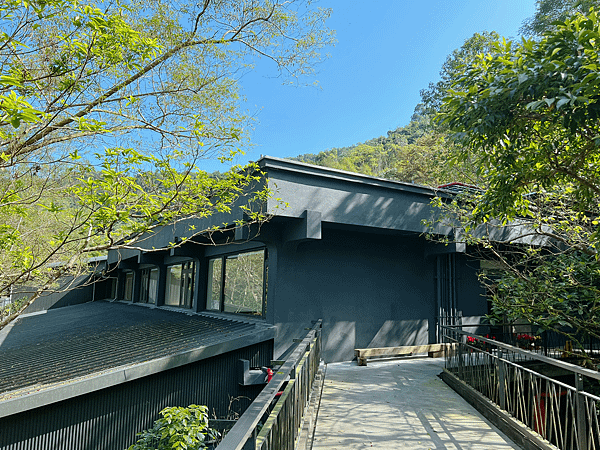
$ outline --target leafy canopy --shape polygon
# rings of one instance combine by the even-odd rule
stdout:
[[[597,208],[597,198],[600,193],[598,155],[600,123],[600,85],[598,48],[600,32],[597,14],[593,12],[588,16],[579,16],[568,20],[537,42],[525,39],[519,45],[509,41],[497,42],[492,54],[480,55],[473,65],[467,66],[450,91],[438,120],[448,125],[464,149],[459,158],[475,153],[480,171],[489,182],[489,188],[480,207],[476,211],[480,217],[507,216],[527,213],[527,199],[524,194],[540,190],[550,190],[557,186],[574,186],[569,192],[574,196],[581,211]]]
[[[556,22],[562,22],[574,13],[578,12],[586,14],[593,7],[597,10],[600,4],[597,0],[538,0],[535,14],[532,17],[525,20],[520,30],[523,35],[536,35],[540,36],[545,32],[552,28]]]
[[[495,31],[489,32],[485,31],[481,33],[475,33],[470,38],[466,39],[462,46],[454,51],[446,57],[439,74],[440,78],[436,83],[430,82],[428,87],[420,91],[421,99],[421,103],[417,106],[417,110],[422,109],[429,114],[433,114],[438,113],[447,91],[451,86],[457,76],[459,76],[465,65],[469,64],[479,55],[490,51],[493,43],[497,41],[500,37]]]
[[[206,447],[206,441],[213,440],[218,436],[218,432],[209,428],[208,423],[208,410],[207,406],[190,405],[186,408],[182,407],[168,407],[159,412],[162,417],[156,420],[152,428],[138,433],[138,441],[127,449],[129,450],[197,450]]]
[[[594,10],[587,15],[577,15],[555,24],[537,40],[523,39],[519,44],[504,40],[493,43],[491,53],[481,55],[463,67],[448,92],[437,119],[449,129],[458,144],[454,162],[474,161],[480,177],[484,180],[486,189],[471,199],[460,199],[444,208],[451,213],[446,217],[463,231],[463,239],[479,245],[503,263],[504,274],[486,278],[495,291],[494,306],[496,315],[513,319],[523,318],[544,328],[564,332],[568,328],[573,339],[589,336],[600,337],[600,304],[596,290],[600,284],[598,254],[600,246],[600,90],[600,21]]]
[[[235,167],[220,177],[212,177],[201,169],[206,157],[230,162],[246,142],[250,116],[240,109],[239,79],[260,58],[268,58],[284,82],[302,82],[321,58],[322,49],[333,42],[333,35],[324,25],[330,11],[311,7],[311,2],[256,0],[203,0],[199,2],[151,0],[129,0],[95,3],[91,0],[9,0],[0,4],[0,295],[7,295],[12,287],[34,280],[37,286],[48,287],[60,276],[80,266],[87,257],[110,248],[141,246],[140,239],[156,228],[185,217],[201,219],[216,213],[238,211],[224,227],[266,220],[262,205],[268,193],[262,186],[257,166]],[[207,230],[190,228],[190,238]]]

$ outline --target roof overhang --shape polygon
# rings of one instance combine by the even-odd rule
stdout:
[[[49,384],[32,384],[10,391],[0,393],[0,417],[8,416],[101,390],[192,363],[263,342],[274,339],[275,335],[275,327],[267,324],[263,321],[233,317],[225,314],[213,313],[183,314],[179,312],[163,311],[167,313],[183,317],[196,316],[199,320],[218,321],[221,326],[218,332],[204,340],[204,345],[190,345],[186,349],[144,361],[121,365],[72,378],[59,380]],[[142,306],[125,305],[129,308],[148,310]],[[58,311],[49,311],[43,315],[49,317]],[[36,314],[35,321],[43,320],[42,315]],[[85,306],[79,304],[75,307],[61,308],[63,310]],[[154,314],[160,314],[159,310]]]

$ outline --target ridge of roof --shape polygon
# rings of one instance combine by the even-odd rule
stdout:
[[[256,162],[261,168],[290,171],[307,175],[318,176],[339,180],[404,191],[407,191],[418,194],[431,196],[438,195],[441,190],[445,194],[446,190],[418,184],[399,181],[378,177],[337,169],[281,158],[264,155]]]

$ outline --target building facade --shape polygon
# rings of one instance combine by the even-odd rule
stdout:
[[[283,353],[313,320],[323,318],[324,358],[329,362],[353,359],[355,348],[433,343],[440,339],[439,326],[459,322],[476,324],[487,311],[485,293],[478,281],[479,262],[466,255],[464,246],[440,244],[427,239],[424,232],[432,232],[424,222],[437,214],[430,204],[435,195],[452,196],[427,187],[381,179],[264,156],[259,163],[274,194],[266,206],[273,217],[258,229],[225,229],[211,236],[211,243],[199,236],[188,238],[190,229],[206,229],[227,219],[217,216],[204,220],[183,221],[162,228],[143,242],[150,251],[130,250],[111,251],[108,256],[109,280],[97,285],[96,296],[190,310],[252,317],[276,326],[275,357]],[[159,250],[180,239],[186,240],[179,248]],[[432,231],[440,235],[452,233],[452,229],[439,226]]]

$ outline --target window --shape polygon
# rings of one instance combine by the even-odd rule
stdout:
[[[109,286],[110,293],[108,297],[108,298],[112,299],[116,299],[117,295],[117,278],[111,278],[110,277],[109,282],[110,288]]]
[[[94,286],[94,289],[98,289],[98,293],[94,295],[97,295],[99,299],[101,297],[107,299],[118,299],[118,277],[107,277],[103,283],[100,283]]]
[[[157,297],[158,283],[159,272],[158,268],[149,268],[141,270],[141,281],[140,302],[145,303],[151,303],[156,304]]]
[[[194,285],[195,263],[192,261],[181,264],[169,266],[167,270],[166,293],[165,298],[165,305],[191,308],[193,295]]]
[[[220,311],[222,288],[222,258],[209,260],[208,267],[209,274],[208,278],[207,301],[206,310],[215,310]]]
[[[208,269],[207,310],[216,310],[235,313],[261,316],[263,312],[264,282],[265,270],[265,250],[259,250],[220,257],[209,260]]]
[[[124,288],[123,295],[123,299],[127,301],[132,301],[133,297],[134,276],[134,272],[130,271],[125,272]]]

